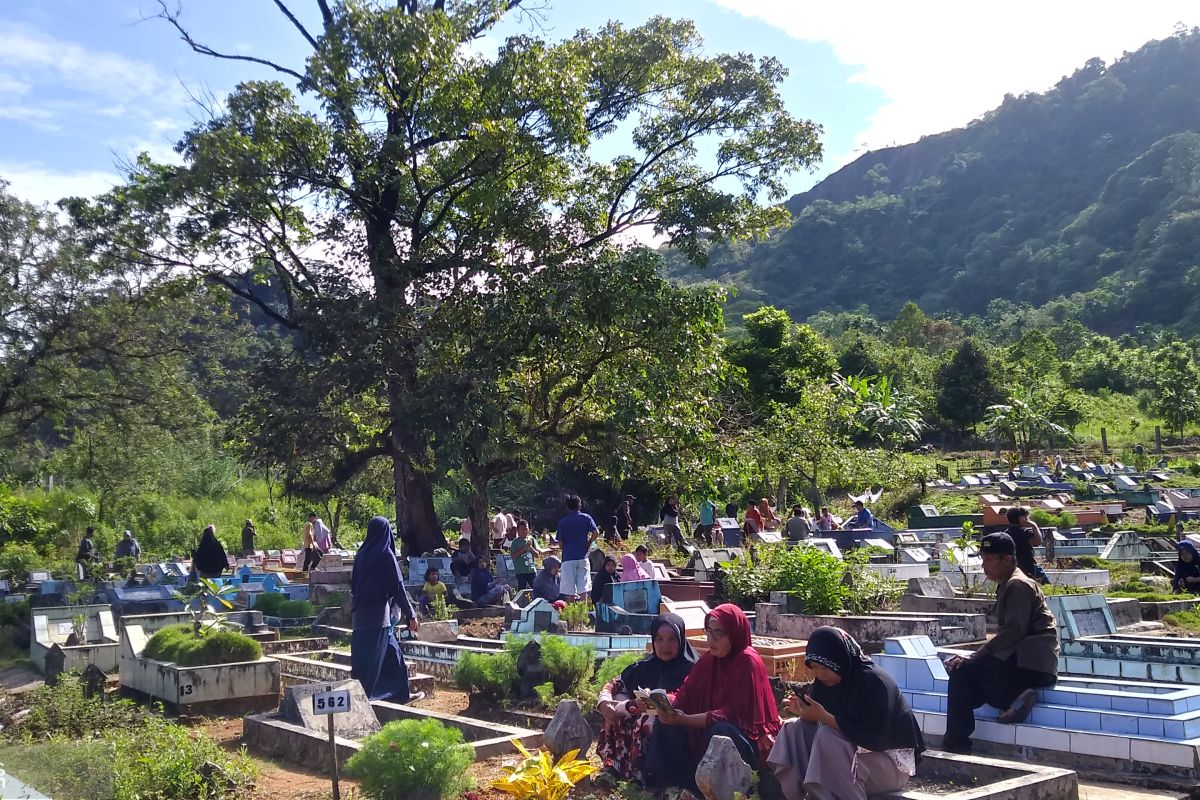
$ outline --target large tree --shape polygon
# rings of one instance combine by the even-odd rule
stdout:
[[[614,23],[555,44],[527,34],[508,38],[493,57],[478,54],[470,47],[521,6],[521,0],[409,0],[386,3],[320,1],[304,10],[275,3],[309,50],[303,64],[282,64],[195,40],[178,14],[164,7],[163,16],[197,53],[259,63],[294,85],[257,81],[242,84],[229,96],[224,110],[191,131],[180,144],[182,168],[139,162],[129,184],[90,205],[74,204],[79,216],[104,230],[111,254],[154,269],[193,270],[261,308],[292,335],[298,384],[329,388],[345,401],[310,395],[312,404],[352,405],[358,415],[350,430],[319,443],[329,485],[347,479],[378,455],[392,458],[398,522],[424,549],[438,539],[431,490],[436,471],[435,445],[462,409],[429,391],[427,345],[459,322],[461,304],[551,266],[584,269],[636,228],[649,230],[700,262],[709,243],[759,232],[787,217],[781,208],[760,208],[758,198],[782,199],[782,174],[818,159],[817,126],[789,116],[777,91],[785,72],[776,60],[740,55],[705,56],[693,24],[656,18],[635,29]],[[592,146],[599,137],[631,130],[628,153],[600,160]],[[265,303],[253,284],[270,279],[282,290],[281,302]],[[306,439],[297,437],[292,458],[307,459]],[[477,331],[476,348],[486,347],[488,331]]]

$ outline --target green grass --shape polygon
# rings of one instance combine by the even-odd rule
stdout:
[[[191,624],[172,625],[155,633],[148,642],[144,650],[145,658],[174,663],[180,666],[198,666],[256,661],[262,657],[262,647],[254,640],[238,632],[223,630],[206,630],[199,639],[195,638]]]
[[[46,741],[0,745],[0,764],[6,772],[15,776],[24,783],[57,800],[105,800],[113,796],[113,749],[109,743],[100,740],[78,741],[57,737]]]
[[[1169,626],[1173,628],[1177,628],[1192,634],[1200,634],[1200,609],[1194,608],[1190,610],[1173,614],[1169,614],[1164,617],[1164,622]]]

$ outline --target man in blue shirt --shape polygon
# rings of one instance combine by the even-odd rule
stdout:
[[[699,519],[699,534],[711,548],[713,542],[713,532],[715,525],[715,516],[717,508],[714,502],[710,499],[706,499],[700,504]]]
[[[858,529],[873,529],[874,519],[869,509],[867,509],[862,500],[854,502],[855,513],[847,522],[843,524],[843,530]]]
[[[560,591],[566,596],[574,596],[578,599],[590,591],[591,579],[587,555],[590,547],[599,534],[597,525],[591,516],[581,511],[581,500],[578,496],[570,495],[565,499],[568,513],[559,520],[557,527],[557,538],[562,547],[563,558],[560,575]]]

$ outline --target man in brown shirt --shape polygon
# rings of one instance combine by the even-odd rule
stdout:
[[[996,611],[999,632],[968,658],[956,657],[947,663],[949,674],[947,724],[943,750],[968,754],[971,749],[970,737],[975,728],[974,709],[986,704],[1002,710],[998,722],[1013,724],[1024,721],[1035,703],[1037,689],[1053,686],[1057,679],[1059,650],[1055,618],[1047,605],[1037,582],[1016,568],[1014,539],[1006,533],[994,533],[982,538],[980,549],[985,575],[998,585]]]

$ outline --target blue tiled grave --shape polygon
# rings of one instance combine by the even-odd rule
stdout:
[[[1024,724],[1006,725],[995,722],[999,710],[986,706],[976,709],[976,741],[1025,758],[1054,759],[1069,765],[1088,757],[1090,765],[1100,759],[1105,767],[1133,773],[1191,777],[1200,761],[1200,691],[1198,687],[1113,678],[1062,677],[1055,687],[1038,692],[1038,704]],[[887,638],[883,653],[872,658],[893,677],[912,706],[924,733],[935,738],[945,733],[946,695],[949,677],[938,652],[926,636]]]

